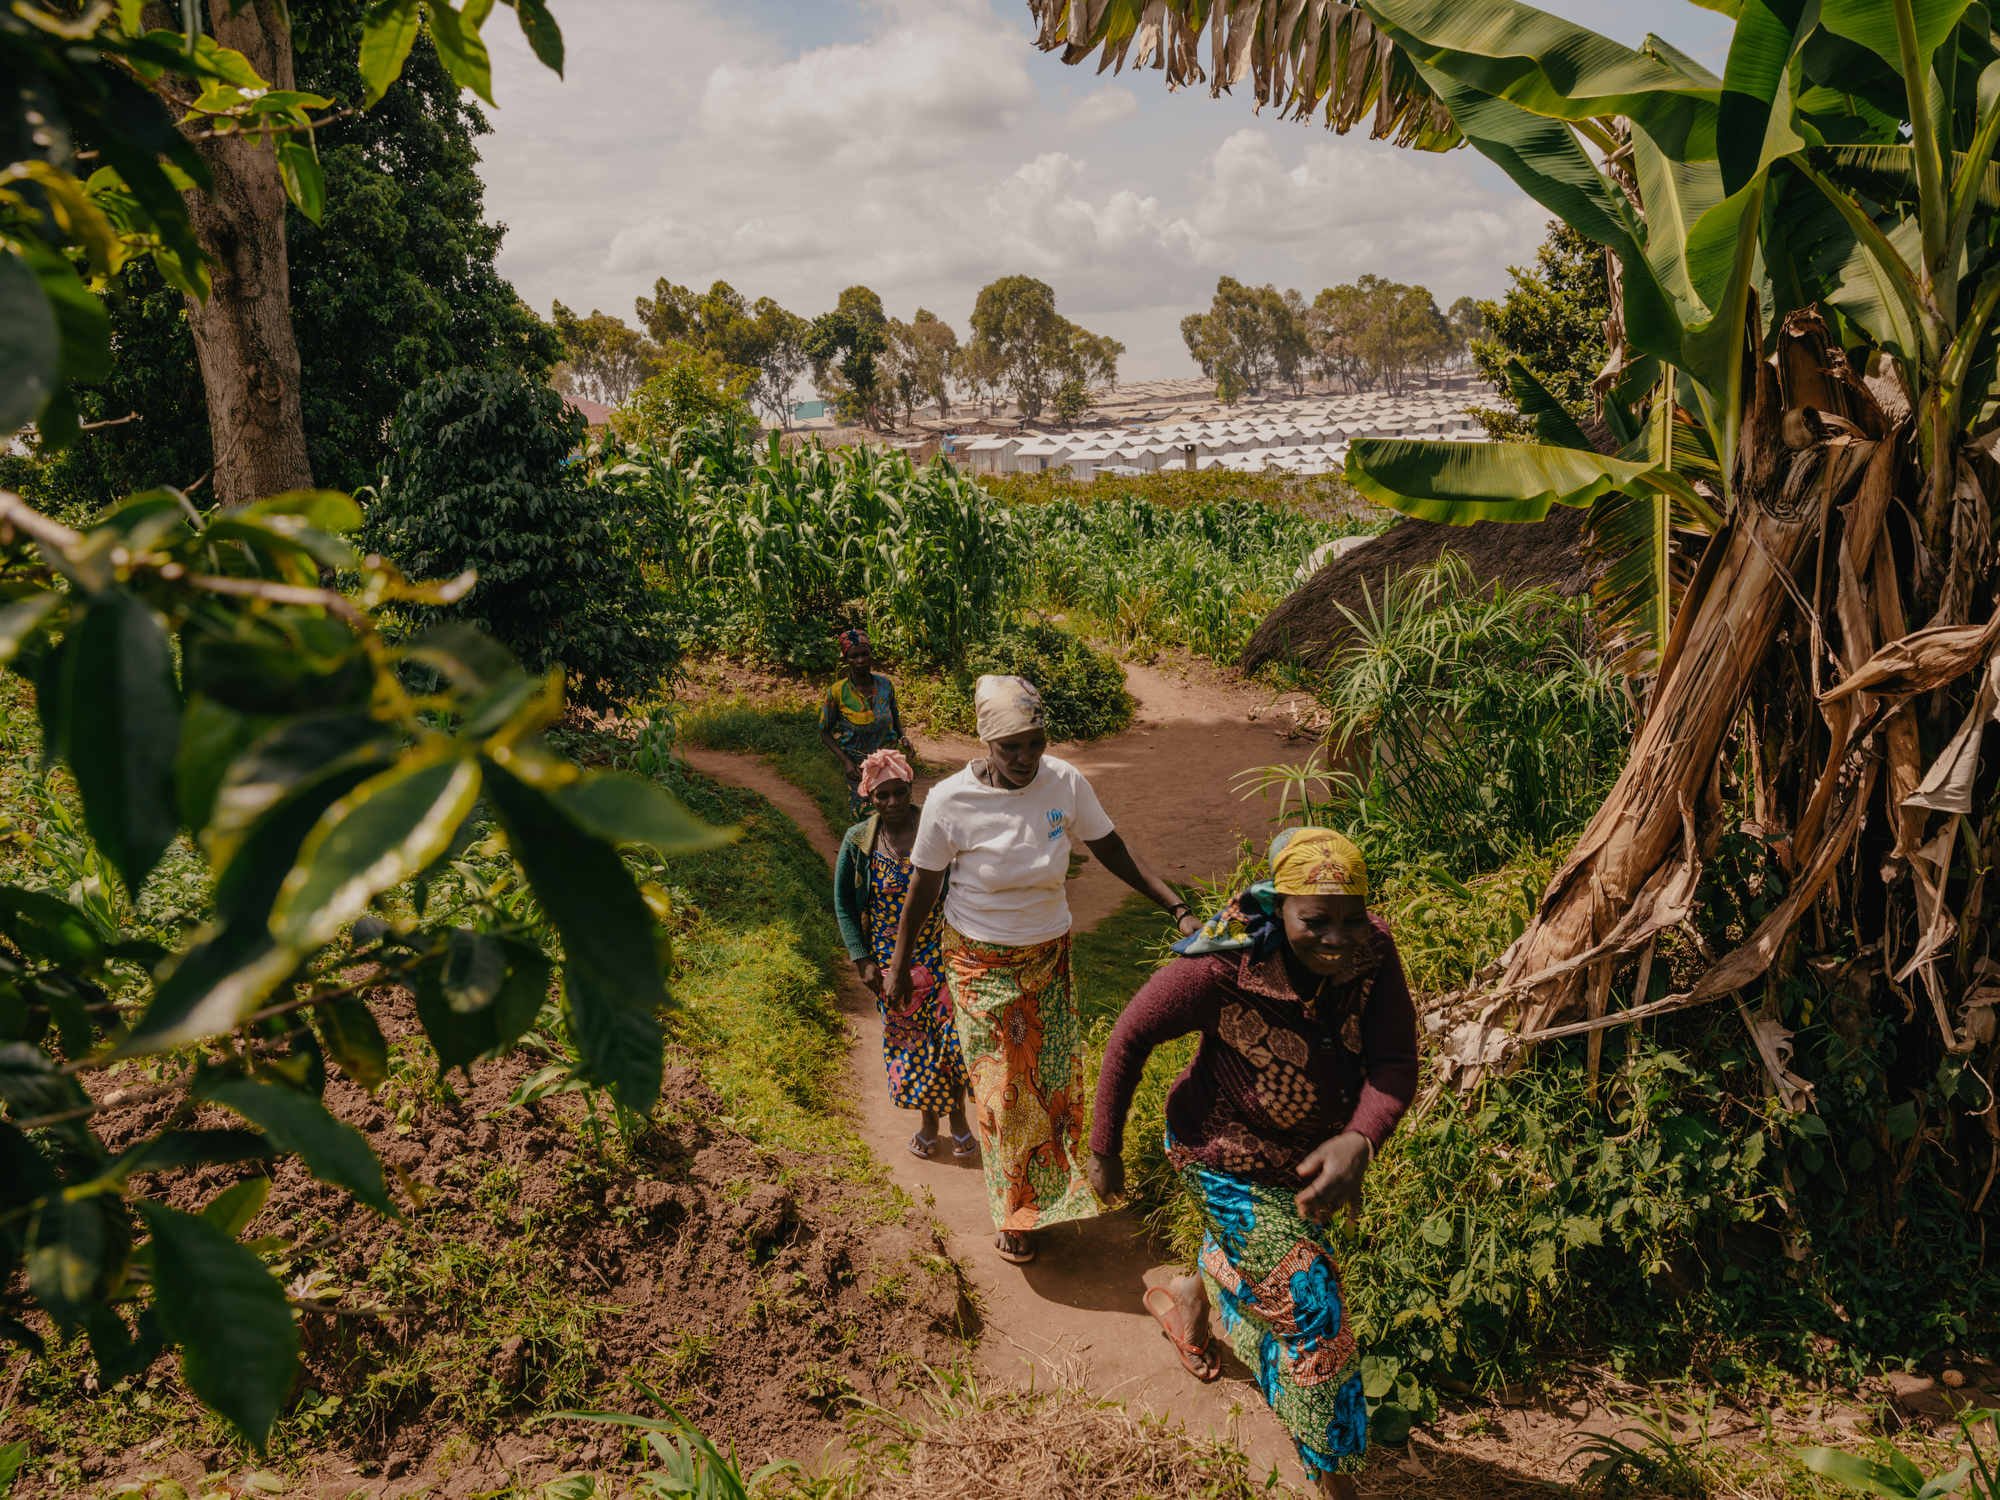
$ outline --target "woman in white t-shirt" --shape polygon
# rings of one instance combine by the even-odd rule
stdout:
[[[1001,1257],[1018,1264],[1034,1259],[1032,1232],[1041,1227],[1096,1214],[1100,1206],[1087,1181],[1088,1156],[1081,1144],[1084,1086],[1070,967],[1070,916],[1065,890],[1073,848],[1080,842],[1115,876],[1177,917],[1184,933],[1200,925],[1183,900],[1130,853],[1081,772],[1048,754],[1041,696],[1023,677],[980,678],[976,698],[979,734],[987,753],[935,787],[926,799],[911,854],[914,869],[885,986],[885,1005],[898,1014],[911,1003],[910,961],[913,938],[935,907],[945,880],[943,958],[956,1026],[973,1096],[987,1189]]]

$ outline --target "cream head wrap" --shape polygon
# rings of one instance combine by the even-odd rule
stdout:
[[[1321,895],[1349,895],[1365,898],[1369,892],[1365,860],[1355,843],[1335,831],[1318,828],[1297,828],[1284,831],[1273,840],[1270,850],[1271,880],[1276,894],[1288,896]]]
[[[1033,684],[1020,676],[984,675],[978,679],[975,695],[978,738],[987,742],[1009,738],[1045,728],[1045,716],[1041,696]]]

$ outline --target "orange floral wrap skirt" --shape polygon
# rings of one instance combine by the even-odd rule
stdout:
[[[1085,1168],[1083,1066],[1072,984],[1070,936],[1022,948],[976,942],[946,925],[941,951],[958,1039],[970,1085],[991,1213],[997,1229],[1020,1232],[1096,1215],[1102,1209],[1088,1183]]]

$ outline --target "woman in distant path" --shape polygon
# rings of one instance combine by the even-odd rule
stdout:
[[[1199,1272],[1149,1290],[1144,1300],[1192,1374],[1206,1382],[1220,1373],[1208,1326],[1212,1297],[1226,1338],[1252,1372],[1325,1496],[1349,1497],[1367,1445],[1368,1415],[1335,1259],[1324,1226],[1338,1208],[1357,1211],[1368,1165],[1413,1098],[1418,1077],[1415,1016],[1397,951],[1386,925],[1366,911],[1366,866],[1352,842],[1325,829],[1292,829],[1278,836],[1271,848],[1272,878],[1243,892],[1176,950],[1183,954],[1142,986],[1120,1017],[1108,1042],[1095,1101],[1090,1178],[1095,1191],[1110,1199],[1123,1191],[1122,1136],[1130,1104],[1148,1054],[1171,1037],[1199,1032],[1199,1051],[1166,1103],[1168,1153],[1205,1220]]]
[[[1034,1258],[1033,1231],[1101,1211],[1085,1175],[1081,1135],[1083,1076],[1070,967],[1070,915],[1064,888],[1074,844],[1081,842],[1113,874],[1178,917],[1189,932],[1198,925],[1178,896],[1130,854],[1086,779],[1070,764],[1048,755],[1041,698],[1023,678],[988,676],[979,680],[975,706],[985,754],[934,788],[923,808],[912,856],[915,870],[884,988],[891,1013],[910,1003],[917,938],[944,893],[942,950],[958,1035],[976,1108],[976,1124],[999,1254],[1017,1265]]]
[[[821,710],[820,731],[822,741],[838,760],[849,787],[852,817],[865,818],[871,809],[860,787],[862,763],[875,751],[891,747],[909,752],[891,679],[875,669],[871,641],[865,629],[840,630],[837,639],[844,667],[843,675],[831,684]]]
[[[939,1115],[949,1113],[954,1156],[969,1157],[977,1148],[963,1109],[967,1077],[953,1025],[949,998],[940,977],[940,920],[935,912],[914,939],[910,1010],[892,1013],[883,998],[882,974],[895,949],[900,917],[913,876],[910,853],[918,829],[918,807],[912,798],[914,776],[910,761],[894,749],[877,750],[864,760],[858,789],[875,811],[847,831],[840,848],[835,874],[835,912],[844,943],[864,985],[875,995],[884,1020],[884,1057],[891,1099],[898,1107],[921,1111],[921,1126],[908,1144],[914,1154],[928,1158],[938,1146]]]

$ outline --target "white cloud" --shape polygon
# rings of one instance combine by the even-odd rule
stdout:
[[[700,105],[700,123],[710,138],[781,153],[830,154],[835,161],[870,167],[944,158],[984,135],[1011,129],[1035,98],[1026,52],[1011,29],[1001,25],[985,0],[891,0],[879,8],[879,29],[863,41],[821,46],[784,61],[762,65],[722,64],[709,75]]]
[[[1199,232],[1227,257],[1237,254],[1267,262],[1275,251],[1319,277],[1315,286],[1368,271],[1442,288],[1492,280],[1494,268],[1525,258],[1541,237],[1549,214],[1518,193],[1486,187],[1471,171],[1473,159],[1464,153],[1441,155],[1395,150],[1352,138],[1311,137],[1288,166],[1269,132],[1242,128],[1225,139],[1211,157],[1190,217]]]
[[[1107,86],[1087,96],[1071,109],[1066,121],[1072,130],[1085,131],[1100,129],[1128,118],[1139,111],[1139,101],[1133,91],[1122,86]]]

